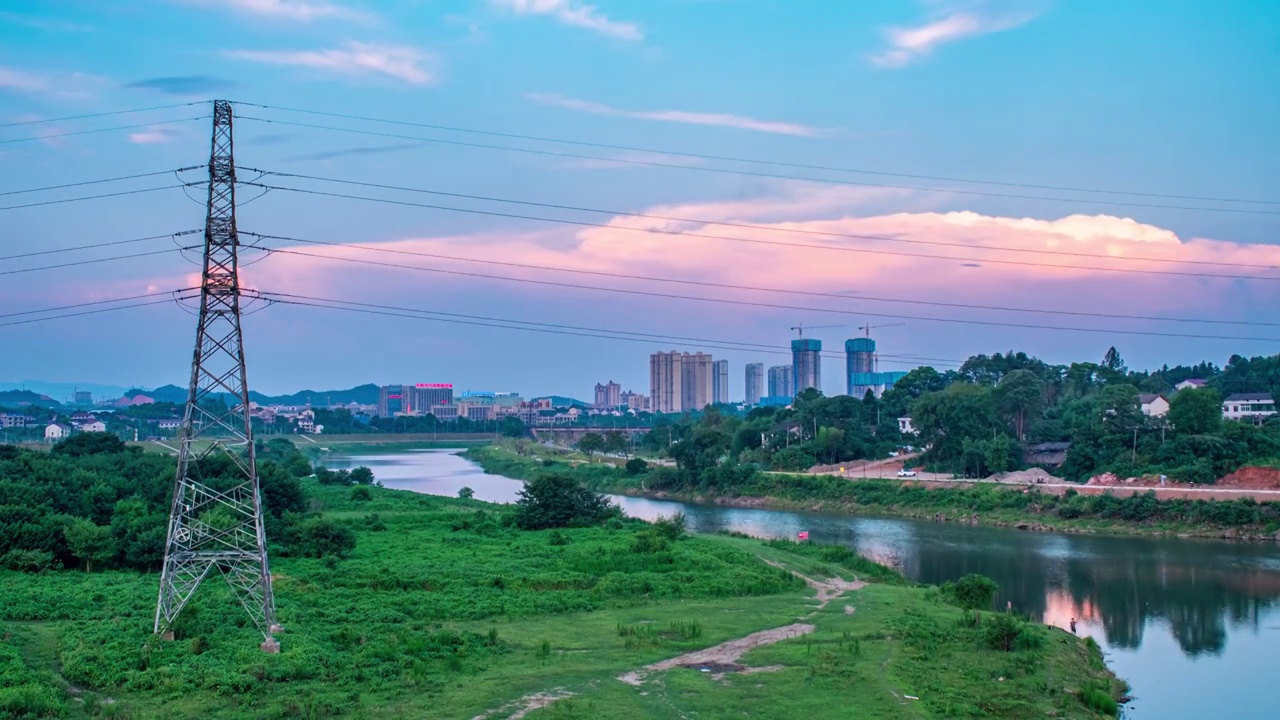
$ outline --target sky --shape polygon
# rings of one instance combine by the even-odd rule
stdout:
[[[803,0],[143,0],[124,3],[30,0],[0,9],[0,378],[150,387],[187,381],[195,324],[190,300],[54,319],[28,312],[197,286],[200,235],[168,236],[203,227],[202,165],[208,165],[211,98],[233,101],[241,240],[273,250],[243,249],[244,285],[262,292],[397,308],[392,315],[255,301],[243,323],[250,387],[268,393],[402,382],[452,382],[457,388],[590,397],[597,381],[648,393],[648,354],[661,350],[705,350],[730,361],[731,398],[742,397],[744,363],[786,364],[797,324],[824,342],[823,390],[843,393],[843,342],[869,332],[879,343],[882,370],[953,366],[973,354],[1023,350],[1051,362],[1098,361],[1113,344],[1134,369],[1280,352],[1280,245],[1280,5],[1251,1],[886,0],[867,4]],[[150,173],[148,177],[34,192],[19,191]],[[80,250],[72,248],[152,236],[158,239]]]

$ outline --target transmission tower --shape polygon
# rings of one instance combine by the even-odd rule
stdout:
[[[235,169],[233,153],[232,105],[226,101],[214,101],[212,137],[200,305],[188,398],[180,432],[179,454],[154,631],[171,640],[173,623],[206,576],[215,570],[221,573],[264,637],[263,651],[279,652],[273,593],[267,555],[249,405],[241,326],[241,289],[238,274],[238,238],[235,216]]]

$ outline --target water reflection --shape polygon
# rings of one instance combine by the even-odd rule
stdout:
[[[1223,707],[1232,707],[1231,718],[1280,717],[1280,686],[1270,680],[1269,665],[1280,645],[1280,545],[1191,540],[1054,535],[954,524],[692,505],[632,498],[616,498],[628,514],[649,519],[683,510],[693,531],[732,530],[762,537],[791,537],[805,529],[816,542],[843,544],[925,583],[942,583],[973,572],[990,576],[1000,585],[1000,607],[1009,601],[1017,611],[1065,628],[1075,617],[1080,634],[1093,634],[1108,653],[1113,668],[1132,683],[1141,701],[1128,710],[1128,717],[1219,717]],[[450,453],[424,452],[363,456],[357,459],[333,457],[325,462],[332,467],[369,466],[386,486],[433,494],[455,495],[462,486],[472,487],[477,498],[497,502],[514,502],[520,482],[481,473],[476,466]],[[1203,679],[1208,672],[1221,689],[1207,690],[1204,682],[1178,683],[1178,677]],[[1221,696],[1232,686],[1233,698]]]

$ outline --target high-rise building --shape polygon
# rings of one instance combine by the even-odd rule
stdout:
[[[776,398],[789,398],[794,397],[793,376],[792,366],[788,365],[773,366],[768,369],[768,396]]]
[[[745,400],[748,405],[757,405],[764,394],[764,365],[761,363],[752,363],[745,366]]]
[[[432,408],[444,405],[450,405],[453,401],[453,384],[437,383],[418,383],[408,389],[408,407],[405,411],[418,415],[432,414]]]
[[[654,413],[682,413],[682,383],[683,377],[682,356],[678,351],[671,352],[660,352],[651,354],[650,367],[650,386],[651,408]]]
[[[74,404],[78,406],[85,406],[93,404],[92,397],[92,393],[89,391],[80,391],[76,390],[74,393]]]
[[[812,338],[801,338],[790,342],[793,356],[793,395],[797,395],[810,387],[821,391],[821,340]]]
[[[875,355],[876,349],[876,344],[874,340],[865,337],[850,339],[845,342],[846,356],[847,394],[861,400],[870,389],[876,384],[874,376],[876,371]]]
[[[409,386],[397,384],[394,385],[381,386],[380,391],[378,409],[378,415],[382,417],[393,417],[410,412]]]
[[[621,385],[610,380],[607,384],[596,384],[595,389],[595,400],[594,405],[598,408],[615,408],[622,404],[621,395]]]
[[[628,391],[622,393],[620,397],[622,405],[626,406],[631,410],[637,412],[642,412],[649,411],[651,407],[649,400],[649,396],[634,392]]]
[[[729,402],[729,364],[727,360],[721,360],[713,362],[712,402],[716,404]]]
[[[699,353],[684,353],[682,357],[682,368],[681,403],[683,412],[700,411],[713,401],[714,363],[711,354]]]

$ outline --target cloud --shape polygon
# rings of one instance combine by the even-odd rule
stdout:
[[[327,160],[350,156],[380,154],[420,147],[419,142],[382,146],[354,147],[345,149],[299,155],[283,158],[284,161],[297,162]]]
[[[616,108],[600,103],[570,98],[555,94],[530,93],[525,95],[526,99],[539,103],[587,113],[663,122],[725,127],[775,134],[808,137],[817,137],[828,133],[828,131],[796,123],[762,120],[744,116],[720,113],[702,113],[672,110],[646,111],[633,111]]]
[[[137,132],[129,134],[129,141],[135,144],[146,145],[167,143],[183,134],[177,128],[162,126],[150,126]]]
[[[642,41],[644,36],[639,26],[635,23],[611,20],[595,6],[574,0],[490,0],[491,4],[510,10],[518,15],[550,16],[564,25],[586,29],[614,38],[629,41]]]
[[[968,10],[946,10],[915,26],[889,28],[882,31],[889,48],[870,56],[871,63],[884,68],[898,68],[906,66],[929,55],[940,46],[967,38],[1011,30],[1035,19],[1037,13],[1024,9],[1018,12],[992,12]]]
[[[73,100],[92,97],[108,83],[105,78],[82,73],[57,73],[35,72],[0,66],[0,89],[19,93],[43,96],[56,99]]]
[[[204,75],[192,75],[190,76],[173,76],[150,78],[128,83],[125,88],[148,90],[165,94],[185,96],[202,95],[215,91],[229,89],[236,86],[234,82],[225,79]]]
[[[363,22],[370,22],[374,17],[373,13],[321,0],[181,0],[185,3],[226,9],[254,16],[301,22],[327,19]]]
[[[266,64],[305,67],[353,76],[382,75],[416,85],[434,84],[438,79],[437,74],[429,67],[435,63],[435,56],[413,47],[375,44],[350,41],[338,48],[302,51],[264,50],[231,50],[224,53],[227,57]]]

